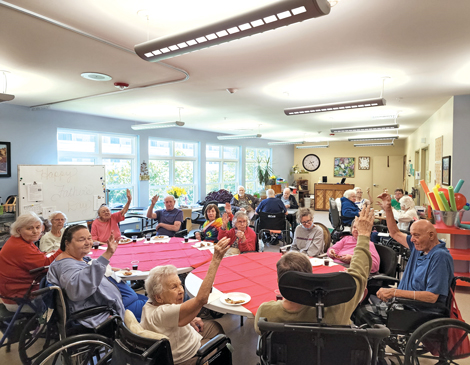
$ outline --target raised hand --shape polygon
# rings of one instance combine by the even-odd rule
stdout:
[[[376,202],[379,204],[382,208],[384,211],[391,208],[391,198],[389,194],[384,192],[376,198],[381,200]]]
[[[126,189],[126,192],[127,200],[130,202],[132,199],[131,193],[129,189]]]
[[[366,207],[359,214],[359,218],[356,219],[356,225],[358,232],[359,235],[368,236],[370,236],[374,220],[374,211]]]
[[[112,256],[116,250],[118,246],[118,243],[114,236],[114,231],[111,231],[111,234],[107,242],[107,248],[106,253],[110,254]]]
[[[226,237],[225,237],[220,240],[217,243],[214,247],[214,252],[212,261],[213,260],[222,260],[223,257],[230,247],[230,238]]]
[[[227,202],[226,204],[225,202],[225,212],[230,213],[232,212],[231,205],[231,204]]]
[[[229,217],[228,213],[224,213],[222,216],[222,226],[225,230],[229,222]]]
[[[159,198],[159,195],[154,195],[156,196],[153,196],[151,200],[152,204],[153,205],[154,205],[158,202]]]

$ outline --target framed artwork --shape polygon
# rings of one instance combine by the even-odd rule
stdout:
[[[370,157],[358,157],[358,170],[369,170],[370,168]]]
[[[335,157],[334,160],[334,177],[355,177],[355,158],[347,157]]]
[[[11,146],[10,142],[0,142],[0,178],[5,177],[11,177]]]
[[[451,156],[446,156],[442,158],[442,185],[450,186],[451,170]]]

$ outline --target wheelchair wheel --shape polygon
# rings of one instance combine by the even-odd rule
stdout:
[[[110,362],[112,355],[112,340],[104,336],[95,334],[82,334],[68,337],[61,341],[57,342],[46,350],[34,361],[33,365],[104,365]]]
[[[469,337],[470,331],[470,325],[457,319],[443,318],[439,318],[425,323],[416,329],[410,337],[405,350],[404,365],[411,365],[418,364],[425,359],[433,359],[432,363],[441,364],[458,364],[460,359],[466,358],[470,356],[470,349],[465,346],[460,347],[461,342],[465,344]]]

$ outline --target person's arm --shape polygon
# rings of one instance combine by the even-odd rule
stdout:
[[[405,247],[410,248],[406,240],[407,236],[400,231],[394,218],[394,217],[391,205],[391,200],[390,195],[386,193],[383,193],[376,198],[381,199],[378,203],[384,211],[386,216],[386,221],[390,236],[396,241]]]
[[[359,215],[359,211],[358,206],[351,202],[351,204],[342,204],[342,216],[344,217],[351,218],[355,217]]]
[[[327,252],[328,256],[332,258],[337,258],[341,253],[342,248],[343,250],[345,239],[346,241],[346,237],[343,237],[343,238],[328,249]]]
[[[195,297],[181,304],[179,318],[178,326],[182,327],[190,323],[196,316],[205,304],[207,304],[208,300],[218,268],[225,254],[230,247],[230,241],[227,237],[220,240],[214,247],[214,253],[207,274],[202,282],[197,294]]]
[[[378,298],[385,302],[395,297],[421,301],[431,303],[435,303],[439,296],[439,294],[435,294],[431,292],[427,291],[414,291],[404,290],[392,288],[381,288],[376,294]]]
[[[312,239],[307,249],[307,255],[311,257],[316,256],[322,253],[323,253],[324,244],[325,244],[324,240],[323,231],[319,226],[319,230],[315,229],[313,235]]]
[[[290,209],[297,209],[299,208],[298,204],[294,195],[290,195],[289,198],[291,202],[290,207]]]
[[[164,228],[170,231],[178,232],[180,230],[182,223],[181,221],[176,221],[172,224],[160,223],[157,224],[156,230],[158,231],[159,228]]]
[[[291,247],[290,249],[294,251],[300,251],[299,247],[297,245],[297,240],[298,230],[301,229],[301,225],[297,226],[294,232],[294,235]]]
[[[150,206],[149,207],[147,213],[147,217],[151,219],[155,219],[157,218],[157,214],[154,211],[154,207],[157,202],[158,202],[159,197],[160,196],[156,195],[152,197]]]
[[[244,233],[244,237],[240,240],[239,241],[238,246],[241,252],[254,251],[256,250],[256,240],[257,236],[255,232],[249,227],[248,226]]]
[[[126,189],[127,201],[127,202],[121,211],[122,218],[123,217],[124,217],[128,210],[132,199],[132,197],[129,189]]]
[[[62,251],[60,249],[48,258],[45,253],[41,252],[35,247],[28,246],[28,248],[21,251],[21,253],[18,253],[21,258],[20,265],[22,267],[27,271],[37,268],[45,266],[49,266]]]
[[[240,210],[240,209],[239,205],[238,207],[239,201],[234,197],[233,196],[230,202],[231,208],[233,213],[234,211],[235,213]]]

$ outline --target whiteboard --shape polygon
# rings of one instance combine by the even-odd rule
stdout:
[[[97,211],[101,204],[106,202],[105,165],[18,165],[18,209],[19,215],[30,210],[47,219],[52,211],[61,211],[65,213],[69,223],[93,219],[97,217]]]

